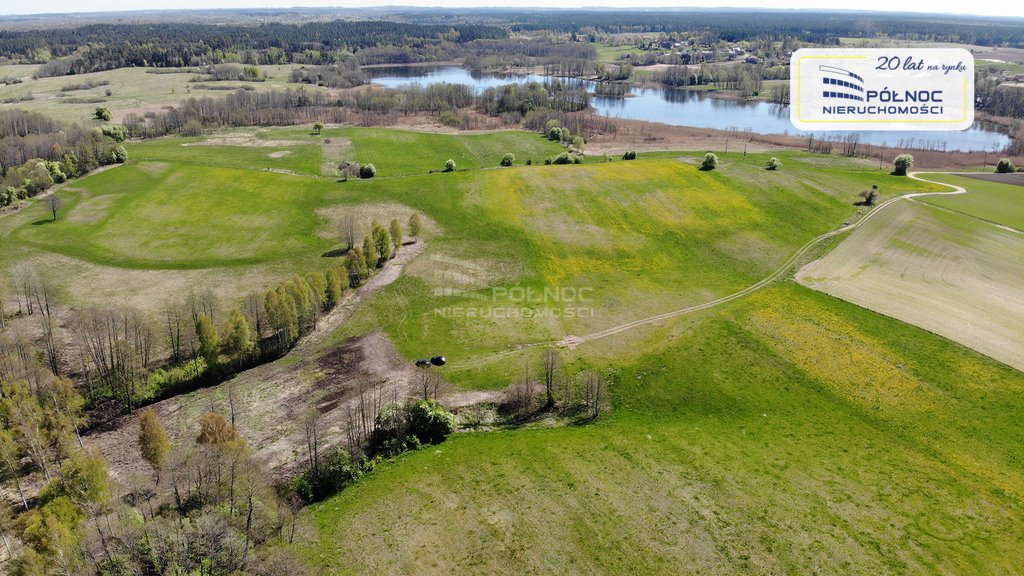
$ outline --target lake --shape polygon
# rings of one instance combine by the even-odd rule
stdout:
[[[618,118],[656,122],[672,125],[728,130],[735,129],[764,134],[783,134],[807,136],[808,132],[797,130],[790,124],[788,107],[764,102],[751,102],[714,98],[703,92],[666,87],[650,88],[633,87],[632,96],[624,98],[591,97],[591,106],[600,114]],[[998,125],[976,122],[970,129],[962,131],[860,131],[860,142],[868,144],[941,149],[944,143],[947,150],[973,151],[977,150],[998,151],[1009,145],[1010,139]],[[478,91],[511,83],[544,82],[550,78],[539,75],[513,75],[479,74],[455,66],[437,67],[403,66],[367,69],[374,83],[389,87],[398,87],[415,83],[424,85],[443,82],[468,85]],[[580,80],[567,80],[581,83],[592,93],[596,82]],[[846,133],[828,132],[829,138]]]

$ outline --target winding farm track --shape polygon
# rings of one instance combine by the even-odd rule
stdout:
[[[919,181],[947,186],[954,190],[946,192],[929,192],[909,193],[889,199],[878,205],[861,219],[821,235],[809,241],[798,249],[778,268],[766,277],[756,283],[738,291],[707,302],[642,318],[582,336],[569,335],[560,340],[529,343],[468,362],[452,368],[452,371],[480,368],[526,349],[552,346],[574,348],[582,344],[632,330],[639,327],[715,307],[747,296],[771,284],[786,275],[794,265],[812,249],[822,242],[845,233],[855,230],[888,207],[897,202],[924,196],[964,194],[968,191],[964,187],[928,180],[919,176],[917,172],[910,172],[907,177]],[[943,174],[957,174],[951,172]]]

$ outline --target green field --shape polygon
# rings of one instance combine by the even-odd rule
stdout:
[[[622,368],[613,387],[615,411],[596,425],[549,430],[463,434],[441,445],[403,456],[311,512],[321,535],[309,552],[332,574],[388,573],[437,574],[456,572],[504,574],[979,574],[1012,573],[1024,560],[1019,544],[1024,535],[1024,485],[1018,451],[1023,437],[1019,422],[1024,376],[921,330],[787,283],[699,319],[681,321],[660,331],[648,354]]]
[[[254,131],[240,130],[205,138],[173,138],[126,144],[131,159],[128,164],[64,184],[56,193],[66,205],[56,223],[41,204],[0,219],[0,237],[6,241],[0,264],[5,276],[16,262],[29,262],[59,283],[68,301],[78,303],[117,299],[145,308],[156,308],[168,297],[182,297],[190,289],[213,285],[224,298],[236,300],[251,289],[264,289],[286,275],[316,269],[332,262],[320,256],[338,247],[339,222],[323,211],[348,204],[378,205],[384,199],[399,199],[423,190],[437,195],[457,183],[487,177],[480,165],[496,167],[503,153],[511,152],[519,158],[547,156],[562,148],[531,132],[505,132],[462,137],[377,129],[329,129],[321,137],[299,128]],[[402,185],[354,180],[344,183],[324,171],[343,159],[376,163],[379,181],[409,174],[419,174]],[[427,175],[428,170],[443,168],[446,158],[456,158],[461,166],[477,171]],[[402,154],[400,142],[434,154]],[[385,221],[397,215],[383,210],[377,217]],[[369,231],[370,220],[360,223],[360,234]]]
[[[672,574],[805,574],[1010,573],[1024,562],[1024,474],[1020,459],[1023,374],[933,334],[784,280],[728,304],[589,342],[565,353],[568,369],[611,369],[612,410],[590,425],[459,434],[445,443],[401,456],[305,515],[319,530],[303,547],[319,573]],[[358,128],[332,128],[317,136],[297,128],[235,132],[206,139],[169,139],[131,144],[129,164],[70,183],[57,192],[67,205],[55,223],[40,204],[0,219],[0,271],[27,260],[54,277],[67,303],[126,301],[145,307],[210,284],[228,301],[289,274],[336,262],[324,256],[339,245],[339,218],[350,211],[361,217],[360,226],[416,210],[424,215],[426,248],[397,281],[366,299],[323,347],[382,329],[405,360],[443,352],[450,362],[440,373],[462,389],[500,389],[520,377],[525,360],[537,364],[537,343],[590,334],[645,317],[710,301],[750,286],[774,272],[804,243],[858,216],[857,192],[878,183],[884,199],[910,191],[939,191],[942,186],[886,175],[852,159],[781,151],[782,171],[764,171],[767,155],[722,154],[715,172],[697,170],[698,153],[655,153],[631,162],[591,158],[583,165],[543,166],[537,161],[562,149],[534,133],[510,132],[457,136]],[[341,182],[325,169],[341,159],[375,163],[378,178]],[[514,294],[565,289],[586,298],[520,298]],[[315,375],[315,349],[296,361],[303,378]],[[448,157],[469,170],[434,175]],[[516,154],[517,167],[496,168],[504,152]],[[575,306],[591,314],[565,316]],[[521,311],[500,318],[493,310]]]
[[[926,203],[960,212],[978,218],[1024,231],[1024,187],[947,174],[924,174],[921,176],[937,181],[962,186],[970,192],[964,195],[927,197],[921,200]]]

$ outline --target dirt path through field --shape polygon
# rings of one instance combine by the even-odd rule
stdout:
[[[908,177],[924,182],[939,184],[955,189],[949,192],[931,192],[911,193],[892,198],[880,204],[858,221],[846,225],[816,237],[799,248],[776,270],[760,281],[744,289],[704,303],[662,313],[635,320],[586,335],[569,335],[559,340],[521,344],[514,348],[453,367],[452,371],[471,369],[487,365],[529,348],[555,346],[573,349],[585,343],[625,332],[643,326],[714,307],[749,295],[769,285],[786,275],[799,260],[821,242],[856,229],[896,202],[922,196],[963,194],[967,192],[963,187],[935,182],[919,177],[917,172],[908,173]]]

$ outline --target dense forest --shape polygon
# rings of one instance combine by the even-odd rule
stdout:
[[[39,30],[0,30],[0,57],[19,62],[44,62],[52,58],[50,65],[39,70],[42,77],[98,71],[130,66],[182,67],[233,61],[271,64],[298,61],[306,63],[324,64],[333,62],[332,54],[384,46],[407,47],[414,52],[420,47],[448,42],[456,44],[481,39],[498,39],[508,36],[505,29],[490,26],[468,25],[447,26],[410,24],[384,21],[339,21],[298,24],[269,23],[257,26],[219,26],[179,23],[151,24],[97,24],[74,28],[54,28]]]
[[[492,11],[491,14],[514,23],[510,27],[513,32],[551,30],[569,33],[590,30],[596,33],[672,32],[706,30],[728,41],[761,38],[780,40],[790,35],[809,42],[828,44],[842,37],[869,37],[886,36],[904,39],[965,43],[992,46],[1024,46],[1024,23],[1021,19],[962,16],[879,13],[851,13],[795,11],[707,10],[695,11],[519,11]]]

